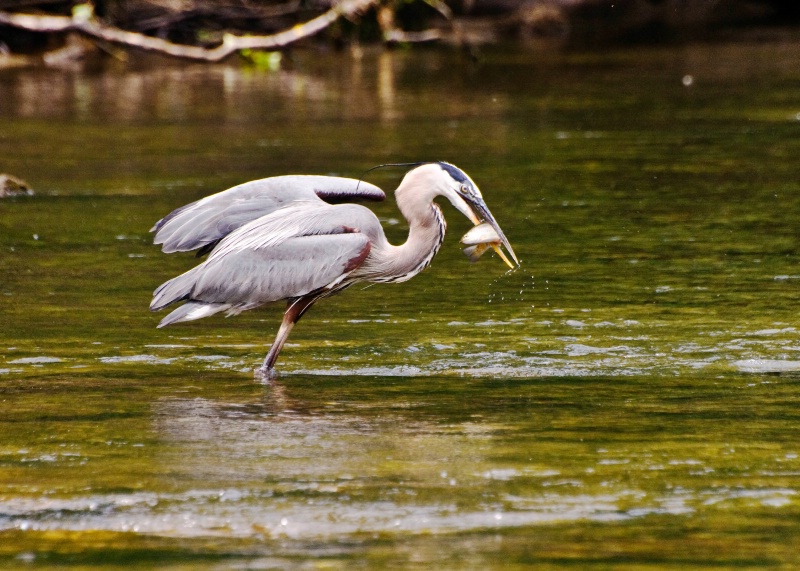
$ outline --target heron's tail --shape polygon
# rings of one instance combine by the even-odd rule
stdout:
[[[194,320],[209,316],[219,312],[228,310],[229,314],[238,313],[239,309],[227,303],[220,303],[206,302],[192,299],[192,295],[195,285],[195,271],[203,265],[200,265],[164,283],[154,291],[150,307],[151,311],[157,311],[175,302],[184,301],[188,302],[174,310],[162,319],[157,327],[160,328],[174,323]]]
[[[164,283],[153,292],[153,298],[150,304],[150,311],[156,311],[176,302],[191,299],[192,294],[195,284],[195,279],[194,275],[197,268],[194,268]]]
[[[219,312],[228,310],[229,314],[233,308],[231,304],[207,302],[191,299],[195,284],[195,271],[203,265],[200,265],[164,283],[155,290],[150,307],[151,311],[157,311],[175,302],[184,301],[188,302],[174,310],[162,319],[158,326],[160,328],[174,323],[194,320],[209,316]]]
[[[210,303],[190,301],[175,309],[161,321],[157,327],[160,328],[174,323],[194,320],[206,317],[222,311],[229,310],[233,307],[229,304],[217,303]]]

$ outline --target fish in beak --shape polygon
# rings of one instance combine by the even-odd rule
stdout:
[[[463,251],[471,262],[475,262],[486,252],[491,248],[494,249],[501,258],[510,268],[514,267],[500,247],[502,243],[500,237],[492,226],[488,223],[482,222],[466,233],[461,239],[461,243],[467,246]]]
[[[519,262],[509,242],[483,200],[478,196],[466,197],[475,216],[470,218],[476,226],[461,238],[461,242],[468,246],[463,252],[474,262],[491,247],[511,269],[515,267],[502,250],[501,246],[505,248],[518,267]]]

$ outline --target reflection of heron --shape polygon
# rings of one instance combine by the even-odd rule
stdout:
[[[229,316],[277,300],[289,301],[280,329],[260,371],[271,376],[276,359],[294,324],[318,300],[338,292],[358,282],[405,282],[429,265],[443,241],[446,224],[440,208],[432,199],[442,195],[475,224],[485,221],[496,231],[494,248],[508,262],[498,244],[502,244],[516,263],[516,256],[472,180],[462,170],[445,162],[422,164],[408,172],[395,192],[397,205],[410,224],[408,240],[400,246],[390,245],[375,214],[361,205],[341,202],[349,200],[384,200],[384,194],[378,187],[351,179],[317,176],[282,176],[250,182],[200,200],[173,211],[154,225],[155,241],[166,253],[199,249],[198,255],[210,252],[207,261],[160,286],[154,293],[151,310],[159,310],[177,301],[187,301],[164,318],[158,326],[202,318],[225,310]]]

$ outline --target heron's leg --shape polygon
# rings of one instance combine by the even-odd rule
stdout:
[[[317,297],[312,296],[291,300],[283,317],[282,322],[276,337],[259,371],[267,378],[272,378],[275,376],[274,367],[280,352],[284,345],[294,325],[311,306],[316,301]]]

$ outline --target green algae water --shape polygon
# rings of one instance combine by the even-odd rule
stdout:
[[[0,569],[578,569],[797,568],[800,563],[800,330],[797,318],[800,278],[797,222],[800,218],[800,45],[734,44],[553,57],[488,49],[477,64],[449,51],[369,52],[360,57],[297,54],[276,72],[234,66],[185,66],[164,62],[96,72],[16,70],[0,72],[0,170],[26,179],[38,193],[0,203]],[[152,289],[196,263],[191,255],[164,255],[150,242],[149,227],[177,206],[248,180],[279,174],[310,173],[358,177],[376,163],[446,159],[471,174],[523,263],[511,272],[492,253],[470,265],[457,242],[471,224],[445,203],[449,236],[431,268],[408,283],[353,289],[316,305],[295,329],[278,362],[282,376],[268,387],[252,378],[278,328],[282,306],[156,330],[161,315],[147,311]],[[404,240],[405,224],[391,201],[375,207],[394,243]],[[367,179],[391,191],[404,173],[385,169],[369,173]]]

